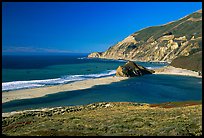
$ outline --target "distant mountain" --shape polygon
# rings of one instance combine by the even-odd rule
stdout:
[[[183,56],[189,56],[198,52],[202,50],[202,10],[199,10],[176,21],[170,22],[166,24],[158,26],[149,27],[136,32],[130,35],[120,42],[115,45],[111,46],[107,51],[103,52],[95,52],[88,55],[89,58],[95,58],[118,59],[134,60],[141,61],[162,61],[171,62],[178,57]],[[172,65],[176,65],[175,61]],[[177,61],[181,60],[179,58]]]

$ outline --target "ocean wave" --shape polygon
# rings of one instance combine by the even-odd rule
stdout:
[[[52,79],[38,80],[22,81],[18,81],[8,82],[2,83],[2,91],[7,91],[20,89],[31,88],[47,86],[52,85],[65,84],[71,82],[83,80],[89,79],[98,78],[109,76],[111,76],[115,74],[117,72],[114,70],[107,70],[107,71],[97,74],[78,75],[69,75],[63,76],[59,78]]]

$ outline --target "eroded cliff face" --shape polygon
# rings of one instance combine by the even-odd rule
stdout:
[[[163,61],[170,62],[174,59],[180,56],[188,56],[192,50],[198,50],[196,51],[202,50],[202,10],[199,11],[184,17],[176,21],[171,22],[164,25],[151,27],[146,28],[132,34],[127,37],[122,41],[111,47],[107,51],[100,53],[94,52],[87,57],[91,58],[95,58],[118,59],[134,60],[141,61]]]

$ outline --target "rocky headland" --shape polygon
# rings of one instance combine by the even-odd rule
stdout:
[[[149,27],[138,31],[130,35],[120,42],[110,47],[104,52],[94,52],[87,56],[90,58],[94,58],[117,59],[121,59],[137,61],[154,62],[167,62],[171,63],[172,62],[171,66],[198,71],[202,71],[202,65],[201,67],[202,61],[202,10],[199,10],[178,20],[162,25]],[[189,61],[189,65],[185,64]]]

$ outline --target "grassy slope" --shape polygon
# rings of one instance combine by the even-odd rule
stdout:
[[[147,38],[153,37],[153,39],[156,39],[160,37],[164,34],[170,32],[177,37],[184,36],[184,35],[188,37],[186,38],[191,38],[193,34],[196,37],[194,38],[201,37],[202,37],[202,21],[193,22],[191,21],[186,21],[190,18],[200,18],[202,17],[202,13],[198,13],[196,12],[186,16],[186,17],[171,23],[165,25],[149,27],[141,30],[131,35],[135,36],[136,40],[141,40],[145,42],[149,39]],[[138,33],[138,35],[134,35]]]
[[[173,60],[170,65],[176,67],[190,70],[197,71],[201,71],[202,73],[202,51],[198,51],[200,52],[197,52],[191,55],[187,56],[181,56]]]
[[[128,103],[127,102],[123,103],[97,103],[89,105],[83,106],[78,106],[78,108],[73,108],[67,107],[62,110],[55,113],[55,115],[51,114],[48,112],[41,112],[41,115],[34,114],[30,113],[31,114],[26,113],[2,119],[2,133],[5,135],[26,135],[30,136],[37,135],[43,136],[60,135],[70,135],[74,136],[83,135],[135,135],[139,136],[144,135],[187,135],[187,136],[194,135],[202,135],[202,106],[201,102],[189,102],[179,103],[181,102],[172,103],[154,104],[150,105],[146,104]]]

